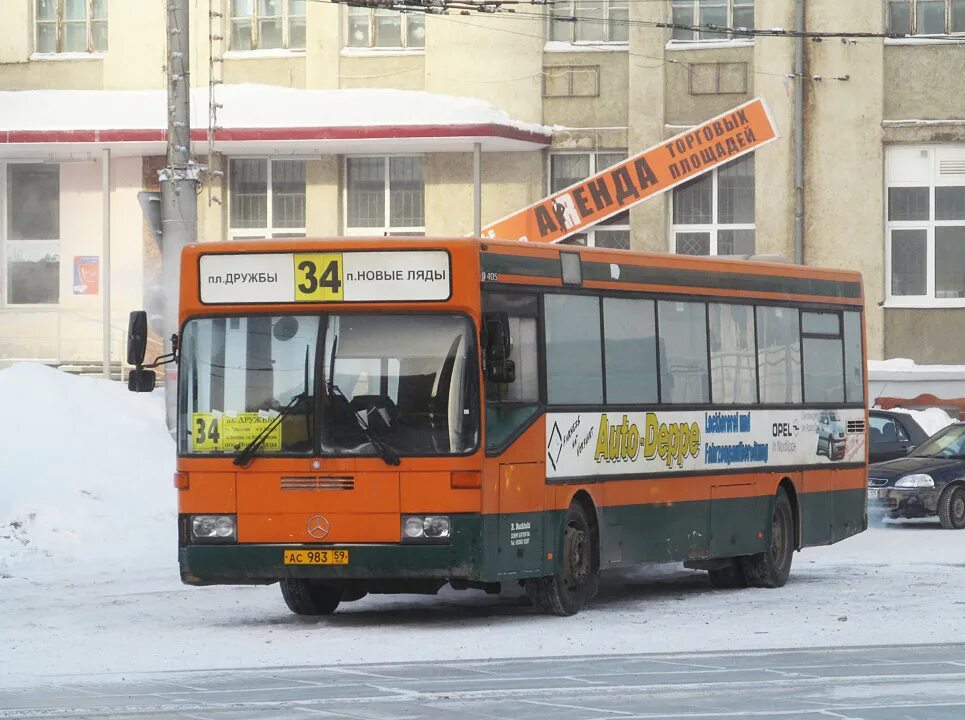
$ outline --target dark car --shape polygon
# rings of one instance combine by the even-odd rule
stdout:
[[[868,514],[873,518],[893,517],[917,518],[937,515],[945,529],[965,529],[965,422],[956,422],[941,430],[915,449],[906,457],[873,464],[868,468]]]
[[[869,463],[875,463],[904,456],[927,439],[928,435],[909,414],[896,411],[880,410],[869,410]]]

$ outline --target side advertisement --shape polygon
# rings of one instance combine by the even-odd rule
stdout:
[[[864,412],[860,409],[822,409],[818,410],[772,410],[549,413],[547,417],[547,478],[637,474],[641,475],[701,471],[722,471],[773,466],[815,465],[861,462],[865,456]]]

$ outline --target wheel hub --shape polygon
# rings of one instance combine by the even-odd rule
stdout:
[[[589,555],[587,551],[587,536],[584,531],[571,526],[566,529],[564,540],[564,576],[565,584],[570,588],[578,587],[586,582],[589,572]]]
[[[956,522],[961,522],[965,517],[965,497],[959,495],[952,504],[952,515]]]

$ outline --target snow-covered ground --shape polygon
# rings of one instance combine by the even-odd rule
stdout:
[[[447,591],[436,597],[401,596],[371,597],[341,607],[333,617],[306,620],[289,614],[276,587],[185,587],[177,574],[172,445],[163,425],[161,399],[130,394],[120,384],[74,378],[43,367],[22,365],[0,372],[0,395],[7,411],[0,420],[0,687],[32,685],[66,676],[172,670],[397,661],[945,642],[965,636],[965,532],[942,531],[934,521],[890,523],[831,547],[809,549],[796,556],[791,582],[781,590],[713,591],[703,574],[672,566],[649,567],[606,579],[598,600],[576,618],[538,616],[516,592],[493,597],[480,593]]]

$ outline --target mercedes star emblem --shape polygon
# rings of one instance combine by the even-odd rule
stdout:
[[[310,517],[307,524],[307,530],[309,535],[314,538],[320,540],[326,538],[330,532],[330,521],[323,515],[317,514]]]

